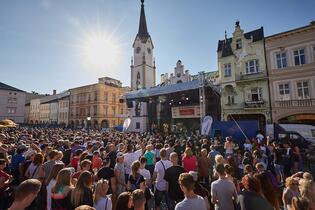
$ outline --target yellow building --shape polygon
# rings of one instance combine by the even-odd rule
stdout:
[[[72,127],[81,128],[90,126],[92,128],[104,128],[117,126],[123,124],[125,118],[127,118],[127,108],[125,103],[120,103],[120,100],[124,94],[129,89],[123,87],[120,81],[111,78],[105,77],[103,78],[99,78],[99,82],[95,84],[70,89],[70,106],[69,125]]]
[[[222,92],[221,96],[222,116],[222,120],[249,120],[254,119],[259,121],[260,129],[264,129],[266,123],[271,122],[270,115],[270,107],[268,83],[264,46],[264,33],[262,27],[258,29],[245,33],[240,26],[239,21],[237,21],[235,25],[235,30],[233,33],[233,37],[229,38],[225,35],[225,40],[219,40],[217,53],[218,57],[218,63],[220,87]]]

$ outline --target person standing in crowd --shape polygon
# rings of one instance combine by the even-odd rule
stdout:
[[[210,178],[209,180],[210,172],[210,158],[207,157],[207,149],[201,149],[201,154],[200,152],[201,157],[199,158],[198,159],[198,170],[199,174],[200,182],[206,189],[209,189],[210,183]]]
[[[43,164],[44,176],[44,180],[46,184],[48,177],[50,174],[53,167],[56,163],[56,161],[58,157],[58,151],[56,150],[52,150],[48,155],[48,160]]]
[[[4,159],[0,159],[0,209],[4,209],[8,207],[8,202],[10,202],[9,199],[10,199],[6,193],[10,190],[10,184],[13,180],[13,176],[8,174],[4,170],[6,167],[6,162]]]
[[[184,197],[183,193],[180,188],[178,181],[180,174],[181,174],[185,172],[184,168],[178,165],[178,156],[176,152],[172,152],[170,156],[170,159],[173,165],[167,169],[166,169],[164,177],[168,184],[167,192],[168,198],[168,210],[173,210],[175,209],[175,205],[185,198]]]
[[[191,209],[200,210],[207,210],[207,208],[204,199],[200,196],[195,194],[194,191],[194,183],[193,176],[188,173],[183,173],[179,176],[179,180],[178,181],[180,185],[180,187],[183,192],[185,196],[184,200],[175,205],[175,210],[193,210]]]
[[[198,176],[198,172],[192,171],[188,173],[193,176],[193,178],[195,187],[194,188],[194,193],[197,195],[201,196],[204,200],[206,207],[208,210],[210,209],[210,205],[209,200],[211,196],[210,197],[210,192],[202,185],[200,184],[199,180],[200,178]]]
[[[242,184],[244,188],[244,191],[240,192],[240,194],[238,197],[239,203],[241,210],[249,210],[253,209],[262,210],[274,210],[274,209],[270,203],[265,199],[261,196],[260,191],[261,193],[261,186],[259,180],[257,180],[254,176],[250,175],[245,175],[242,180]]]
[[[129,176],[128,180],[127,189],[132,192],[133,191],[137,189],[140,189],[145,190],[145,180],[143,176],[139,173],[140,168],[140,164],[141,165],[139,161],[134,161],[131,166],[131,174]]]
[[[146,200],[144,193],[145,192],[139,189],[138,189],[132,192],[132,199],[134,210],[145,210],[145,206]]]
[[[112,204],[111,199],[107,196],[107,192],[109,188],[109,182],[105,179],[106,180],[101,179],[101,180],[97,182],[95,190],[94,207],[97,210],[112,210]]]
[[[91,188],[92,186],[93,181],[92,180],[92,173],[88,171],[84,171],[80,176],[76,185],[74,189],[72,190],[71,195],[71,203],[72,209],[73,209],[81,205],[87,204],[85,205],[93,206],[93,193]]]
[[[64,164],[62,163],[58,163],[54,165],[49,176],[48,176],[46,189],[47,191],[47,210],[51,210],[51,198],[52,188],[55,186],[56,182],[56,178],[60,170],[62,170],[64,168]]]
[[[146,163],[145,168],[150,171],[151,176],[153,175],[155,163],[155,156],[153,152],[152,153],[153,146],[154,145],[150,144],[146,146],[146,151],[143,156],[146,158]]]
[[[70,168],[64,168],[58,172],[56,179],[56,183],[53,187],[51,191],[51,210],[69,209],[72,207],[70,206],[71,200],[71,192],[73,188],[72,186],[71,179],[71,175],[74,170],[72,167],[73,171],[72,172]]]
[[[112,194],[116,196],[116,180],[114,171],[111,167],[110,169],[110,159],[108,157],[103,160],[103,167],[98,171],[96,176],[97,178],[97,180],[104,179],[108,180],[109,182],[109,188],[107,193],[110,194]],[[115,200],[116,199],[113,199],[113,203]]]
[[[266,170],[255,174],[254,177],[255,178],[259,181],[261,188],[261,190],[260,191],[264,198],[272,205],[274,210],[278,210],[280,209],[280,205],[278,199],[275,188],[276,189],[273,185],[270,177]]]
[[[225,169],[223,164],[219,164],[215,167],[215,171],[219,179],[211,183],[211,202],[215,205],[215,209],[218,210],[233,210],[236,203],[237,198],[237,194],[236,189],[234,183],[229,180],[226,178]]]
[[[119,152],[117,154],[116,163],[114,169],[115,176],[116,180],[116,191],[117,195],[119,195],[123,192],[126,191],[125,173],[124,162],[124,158],[123,153]]]
[[[125,154],[124,155],[124,162],[126,175],[127,179],[131,173],[131,166],[133,162],[139,160],[142,154],[142,149],[135,151],[133,151],[133,146],[130,142],[127,146],[127,150]]]
[[[29,179],[24,181],[16,188],[15,195],[13,203],[9,209],[7,210],[23,210],[30,205],[37,196],[41,188],[41,183],[39,180],[35,179]]]
[[[286,188],[283,192],[282,200],[283,202],[284,207],[289,210],[291,207],[292,203],[292,199],[295,197],[300,197],[299,186],[298,180],[292,177],[287,177],[286,180],[285,184]]]
[[[230,137],[226,137],[226,142],[224,144],[225,153],[225,157],[228,157],[229,155],[233,156],[235,145]]]
[[[19,144],[21,145],[17,146],[16,152],[12,157],[10,167],[11,172],[14,178],[13,185],[17,185],[19,184],[21,179],[24,175],[25,174],[21,174],[22,168],[23,163],[25,162],[25,158],[24,153],[27,149],[25,145],[23,144]]]
[[[82,172],[86,171],[90,171],[91,167],[91,163],[92,164],[90,160],[84,159],[86,160],[81,161],[80,164],[80,170],[74,173],[72,176],[73,179],[78,180],[79,177]]]
[[[185,172],[193,171],[197,171],[198,164],[197,159],[195,155],[193,155],[192,149],[189,147],[188,146],[185,150],[184,155],[182,159],[182,163],[185,170]]]
[[[132,208],[133,203],[132,200],[132,196],[131,192],[125,192],[121,193],[118,197],[116,206],[116,210],[131,210]]]
[[[155,200],[155,204],[156,210],[160,210],[161,200],[162,202],[163,196],[165,199],[167,204],[167,191],[166,193],[167,187],[167,182],[164,178],[165,172],[168,168],[172,166],[172,162],[171,162],[168,160],[166,158],[167,153],[165,149],[161,149],[160,152],[161,161],[156,162],[153,177],[153,181],[155,181],[155,196],[154,194]]]

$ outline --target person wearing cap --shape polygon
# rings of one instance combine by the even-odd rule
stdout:
[[[114,171],[116,179],[116,191],[117,195],[118,195],[123,192],[126,191],[125,173],[124,160],[124,156],[122,152],[118,152],[117,154],[116,163],[114,169]]]
[[[103,161],[103,167],[98,171],[96,175],[97,179],[97,180],[104,179],[108,180],[109,182],[109,188],[107,194],[115,194],[116,196],[116,189],[117,189],[116,185],[116,181],[115,174],[113,169],[109,167],[110,165],[110,158],[105,158]],[[114,201],[113,202],[114,204]]]

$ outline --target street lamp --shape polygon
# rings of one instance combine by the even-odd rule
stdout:
[[[88,131],[88,135],[90,132],[90,127],[91,117],[89,116],[87,116],[87,123]]]

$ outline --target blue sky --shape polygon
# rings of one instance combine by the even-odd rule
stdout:
[[[81,85],[96,83],[98,77],[108,76],[120,79],[124,85],[130,86],[130,59],[132,55],[132,43],[137,32],[140,12],[140,0],[0,0],[0,81],[27,91],[34,90],[41,93],[50,93],[56,88],[58,92]],[[241,26],[246,32],[264,26],[265,36],[310,24],[310,20],[315,20],[315,0],[292,1],[284,0],[267,0],[263,1],[249,0],[238,1],[226,0],[145,0],[145,7],[148,29],[155,46],[154,53],[156,60],[158,82],[161,73],[172,72],[177,60],[181,59],[186,68],[193,74],[203,70],[212,71],[217,69],[217,60],[216,51],[218,39],[224,39],[224,30],[230,37],[234,29],[235,20],[239,18]],[[89,37],[98,32],[106,35],[116,46],[115,51],[110,50],[106,53],[114,52],[116,59],[105,55],[102,65],[93,65],[85,60],[84,44]]]

